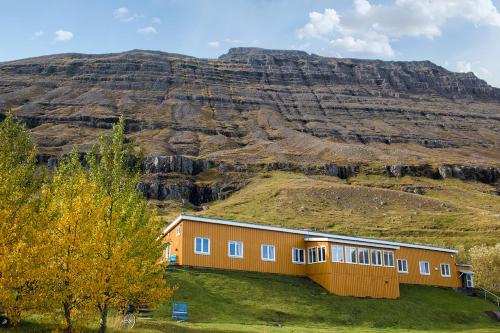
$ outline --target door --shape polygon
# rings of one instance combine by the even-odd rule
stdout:
[[[473,279],[473,275],[471,274],[465,274],[463,275],[464,283],[464,287],[467,288],[473,288],[474,286]]]

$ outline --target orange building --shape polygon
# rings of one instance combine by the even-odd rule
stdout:
[[[166,246],[164,259],[176,265],[273,273],[301,276],[306,276],[334,294],[346,296],[384,298],[399,298],[399,283],[450,287],[454,288],[473,287],[473,272],[469,270],[471,265],[457,263],[456,250],[429,246],[301,230],[185,215],[181,215],[165,228],[162,239]]]

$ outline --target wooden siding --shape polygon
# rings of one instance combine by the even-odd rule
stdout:
[[[306,265],[292,263],[292,248],[304,248],[304,239],[303,235],[280,232],[237,227],[224,225],[219,225],[193,221],[184,220],[184,234],[183,265],[238,270],[263,272],[305,276],[306,272]],[[194,254],[194,237],[205,237],[210,239],[210,255]],[[231,258],[228,254],[228,243],[230,240],[243,242],[243,258]],[[261,244],[275,245],[275,261],[263,261],[261,258]]]
[[[176,254],[180,265],[200,267],[285,274],[290,275],[307,276],[330,292],[342,296],[385,298],[399,298],[399,283],[418,284],[451,287],[461,287],[461,281],[456,264],[456,254],[434,250],[421,249],[402,246],[398,249],[390,250],[372,246],[354,245],[326,240],[306,241],[304,235],[284,231],[268,230],[182,219],[179,224],[167,233],[163,241],[167,241],[171,243],[170,251],[171,255]],[[394,267],[374,266],[371,263],[372,258],[370,254],[370,265],[359,264],[359,252],[357,264],[332,262],[331,248],[333,244],[352,247],[394,252]],[[326,246],[326,262],[308,264],[308,247]],[[194,249],[195,237],[210,238],[210,255],[196,254]],[[243,258],[229,258],[228,241],[243,241]],[[261,244],[275,245],[275,261],[265,261],[261,259]],[[304,248],[306,264],[292,263],[292,248]],[[409,273],[397,273],[397,259],[407,259]],[[419,261],[428,261],[430,265],[430,275],[420,275]],[[440,263],[450,264],[451,277],[441,277]],[[181,235],[176,235],[177,226],[181,227]]]
[[[168,241],[170,244],[170,255],[177,255],[177,263],[180,265],[184,265],[183,257],[183,253],[184,247],[183,249],[184,233],[184,223],[182,222],[177,225],[177,226],[164,236],[162,242],[166,244]],[[176,232],[177,227],[180,227],[180,231],[181,231],[180,235],[177,235]]]
[[[322,286],[331,293],[342,296],[385,298],[394,299],[400,297],[398,276],[395,267],[388,267],[346,263],[347,262],[340,263],[332,262],[331,249],[332,243],[324,242],[307,242],[307,247],[325,245],[327,249],[327,262],[307,265],[307,276]],[[334,243],[335,245],[352,246],[359,248],[376,249],[380,249],[375,247],[361,246],[357,246],[340,243]]]
[[[400,283],[413,284],[419,284],[437,286],[452,287],[456,288],[461,286],[461,281],[456,263],[456,254],[429,250],[402,247],[398,250],[396,250],[395,261],[397,266],[397,259],[407,259],[408,263],[408,273],[398,273]],[[420,275],[419,261],[428,261],[430,265],[430,275]],[[441,277],[440,264],[442,263],[446,263],[450,265],[450,269],[451,277]]]

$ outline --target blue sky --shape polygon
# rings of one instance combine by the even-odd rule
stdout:
[[[387,60],[430,60],[453,71],[471,71],[491,84],[500,87],[500,0],[339,0],[335,1],[317,0],[145,0],[141,1],[89,0],[85,1],[57,0],[34,1],[18,0],[2,0],[0,9],[0,61],[65,52],[104,53],[138,49],[158,50],[202,57],[216,57],[226,52],[230,47],[249,46],[278,49],[299,49],[326,56],[366,58],[375,58]]]

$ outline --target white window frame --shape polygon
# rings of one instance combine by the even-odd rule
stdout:
[[[268,261],[272,262],[276,261],[276,250],[275,245],[269,244],[261,244],[261,260],[264,261]],[[271,248],[273,249],[272,254],[273,252],[273,258],[270,258],[270,253],[269,249]],[[264,252],[266,252],[266,256],[264,256]],[[266,251],[264,251],[264,248],[266,248]]]
[[[382,255],[383,259],[383,263],[384,267],[394,267],[395,262],[394,257],[394,252],[392,251],[383,251]],[[389,265],[387,262],[386,264],[385,255],[386,253],[390,255],[392,258],[392,265]]]
[[[309,247],[308,250],[308,254],[307,252],[308,258],[308,264],[313,264],[318,263],[318,248],[316,247]],[[314,253],[314,260],[312,260],[313,258],[312,253]]]
[[[323,245],[318,247],[318,263],[326,262],[327,261],[326,256],[326,246]]]
[[[176,228],[176,236],[179,236],[181,233],[181,228],[182,227],[178,226]]]
[[[441,263],[440,266],[440,273],[442,277],[446,277],[447,278],[451,277],[451,268],[450,264],[446,263]],[[443,267],[447,267],[448,274],[443,274]]]
[[[194,240],[194,253],[197,254],[206,255],[210,255],[210,238],[204,237],[195,237]],[[197,250],[196,245],[197,239],[201,239],[201,250]],[[208,240],[207,245],[208,249],[205,249],[208,251],[203,251],[205,250],[203,247],[204,240]]]
[[[358,248],[358,263],[361,265],[370,265],[370,252],[368,248]],[[366,253],[367,255],[366,257],[368,261],[369,262],[362,262],[361,257],[362,253]],[[364,261],[365,258],[363,258],[363,261]]]
[[[465,284],[466,288],[474,288],[474,276],[471,274],[465,274]]]
[[[431,273],[430,265],[429,261],[419,261],[419,267],[420,275],[424,275],[428,276],[432,274]],[[426,263],[428,270],[428,272],[423,272],[422,269],[422,264],[424,264],[424,268]]]
[[[408,267],[408,263],[407,259],[397,259],[397,265],[398,273],[402,273],[407,274],[409,273]],[[404,262],[404,265],[401,265],[401,271],[400,268],[400,263],[403,264]]]
[[[303,248],[292,248],[292,263],[297,264],[305,264],[306,262],[306,256],[305,249]],[[295,260],[295,252],[299,253],[298,254],[297,256],[298,260]],[[302,253],[302,262],[300,259],[300,253]]]
[[[237,241],[231,240],[229,241],[228,242],[228,256],[231,258],[243,258],[243,241]],[[231,254],[231,245],[234,244],[235,254]],[[241,252],[240,254],[237,253],[238,245],[240,246]]]
[[[165,250],[165,260],[168,260],[170,257],[170,243],[166,243]]]
[[[344,246],[340,245],[333,244],[331,247],[332,261],[333,262],[343,263],[344,261]],[[338,256],[338,255],[340,254],[340,260]]]
[[[371,265],[376,266],[383,266],[383,255],[382,250],[377,249],[373,249],[370,251],[371,259]],[[374,261],[373,258],[374,253],[377,259],[380,259]]]
[[[351,264],[357,264],[357,247],[345,246],[345,262]],[[352,261],[352,253],[350,250],[354,250],[354,261]],[[348,252],[349,251],[349,254]]]

